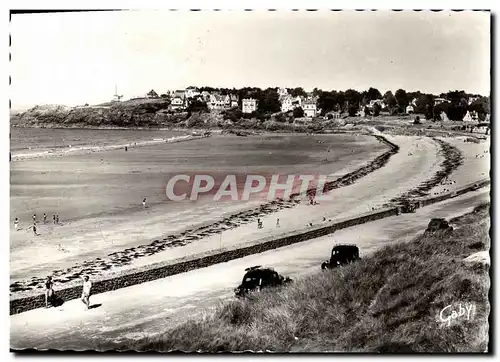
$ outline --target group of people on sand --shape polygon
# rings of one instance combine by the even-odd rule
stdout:
[[[45,307],[48,308],[52,306],[56,307],[62,305],[63,303],[62,299],[54,292],[53,286],[54,284],[51,276],[48,276],[45,282]],[[90,298],[92,286],[88,276],[83,276],[82,294],[80,299],[85,305],[87,310],[90,309]]]
[[[37,233],[37,222],[38,224],[36,213],[34,213],[32,217],[33,222],[32,226],[28,227],[27,230],[28,230],[32,229],[35,236],[41,235]],[[14,221],[14,227],[16,231],[17,231],[21,230],[20,226],[20,222],[18,218],[16,217]],[[55,213],[54,213],[52,217],[52,221],[54,225],[59,224],[59,215]],[[47,222],[47,215],[45,212],[43,215],[43,223],[46,224]]]

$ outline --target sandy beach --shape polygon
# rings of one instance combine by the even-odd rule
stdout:
[[[40,224],[38,237],[25,230],[11,232],[11,281],[43,276],[97,258],[104,259],[114,252],[136,247],[204,223],[209,223],[260,204],[256,201],[244,203],[213,203],[201,200],[195,203],[166,203],[162,191],[165,175],[174,172],[187,172],[197,168],[204,170],[215,167],[222,172],[238,171],[255,172],[272,170],[279,173],[322,171],[334,177],[356,169],[385,151],[387,147],[370,136],[293,135],[289,136],[269,135],[247,137],[223,136],[180,143],[145,146],[125,153],[122,149],[81,155],[70,155],[59,158],[25,160],[11,164],[11,216],[19,215],[24,228],[34,211],[40,219],[45,209],[50,218],[55,209],[61,214],[61,225]],[[188,247],[201,250],[212,247],[213,239],[207,238]],[[181,246],[160,258],[172,258],[190,251]],[[245,232],[237,231],[228,243],[256,230],[252,224]],[[143,210],[140,201],[144,195],[148,197],[148,208]]]

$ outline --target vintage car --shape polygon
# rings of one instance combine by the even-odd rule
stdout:
[[[432,218],[429,223],[427,229],[424,231],[427,233],[432,233],[440,231],[444,231],[449,232],[453,231],[453,227],[449,225],[448,221],[445,220],[447,219],[441,218]]]
[[[340,266],[345,265],[360,259],[359,254],[359,249],[356,245],[350,244],[340,244],[333,247],[330,260],[322,263],[321,269],[331,269]]]
[[[400,205],[402,214],[403,213],[415,213],[418,208],[420,207],[420,203],[417,201],[404,200]]]
[[[275,287],[292,281],[290,278],[282,276],[271,268],[264,268],[260,266],[255,266],[244,269],[246,272],[243,278],[242,282],[234,291],[236,297],[242,297],[246,296],[250,292],[255,291],[259,291],[264,288],[271,287]]]

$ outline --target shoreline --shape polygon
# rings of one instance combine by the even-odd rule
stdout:
[[[183,136],[176,136],[165,139],[156,139],[131,143],[124,143],[101,146],[93,146],[87,145],[64,148],[66,147],[59,147],[56,151],[50,150],[38,152],[17,154],[12,154],[12,162],[38,158],[44,158],[63,157],[69,155],[77,155],[122,149],[126,147],[131,148],[135,148],[148,146],[167,143],[174,143],[207,138],[210,136],[204,135],[185,135]]]

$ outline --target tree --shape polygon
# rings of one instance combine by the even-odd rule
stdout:
[[[366,97],[368,101],[381,99],[382,97],[382,96],[379,90],[374,88],[370,87],[366,93]]]
[[[374,104],[373,109],[373,114],[375,117],[379,116],[382,108],[380,104],[378,102]]]
[[[158,94],[152,89],[151,91],[147,93],[147,96],[151,98],[159,98]]]
[[[364,110],[365,117],[371,115],[371,113],[370,109],[366,106],[365,105]]]
[[[315,87],[313,90],[312,95],[313,93],[313,97],[319,97],[321,95],[322,91],[322,90]]]
[[[295,118],[299,118],[304,117],[304,112],[302,108],[303,107],[298,107],[293,110],[293,117]]]
[[[456,91],[451,91],[447,93],[446,97],[450,102],[447,113],[448,119],[455,121],[462,121],[467,112],[468,106],[468,100],[467,102],[468,95],[463,91],[454,90]]]
[[[298,87],[290,90],[289,91],[290,95],[293,97],[301,96],[305,97],[308,95],[302,87]]]
[[[396,99],[391,91],[387,91],[384,95],[383,98],[385,103],[390,111],[392,112],[393,109],[397,106],[397,102]]]
[[[489,97],[481,97],[473,102],[468,106],[468,110],[471,111],[475,111],[478,115],[478,117],[480,121],[484,121],[486,119],[486,115],[491,113],[490,112],[490,102]]]
[[[328,92],[324,91],[326,92],[322,92],[318,99],[318,106],[322,111],[323,115],[330,111],[334,110],[336,105],[338,102],[337,92],[333,91],[334,92]]]
[[[264,91],[257,97],[258,103],[258,107],[259,111],[272,113],[279,112],[281,108],[281,104],[279,100],[279,96],[276,89],[272,88],[268,88]]]
[[[406,91],[402,89],[398,89],[395,94],[395,98],[398,106],[401,113],[405,112],[405,110],[408,104],[409,103],[408,98]]]
[[[189,103],[189,104],[187,108],[188,113],[190,114],[193,112],[208,112],[208,108],[206,103],[197,99],[192,99]]]

